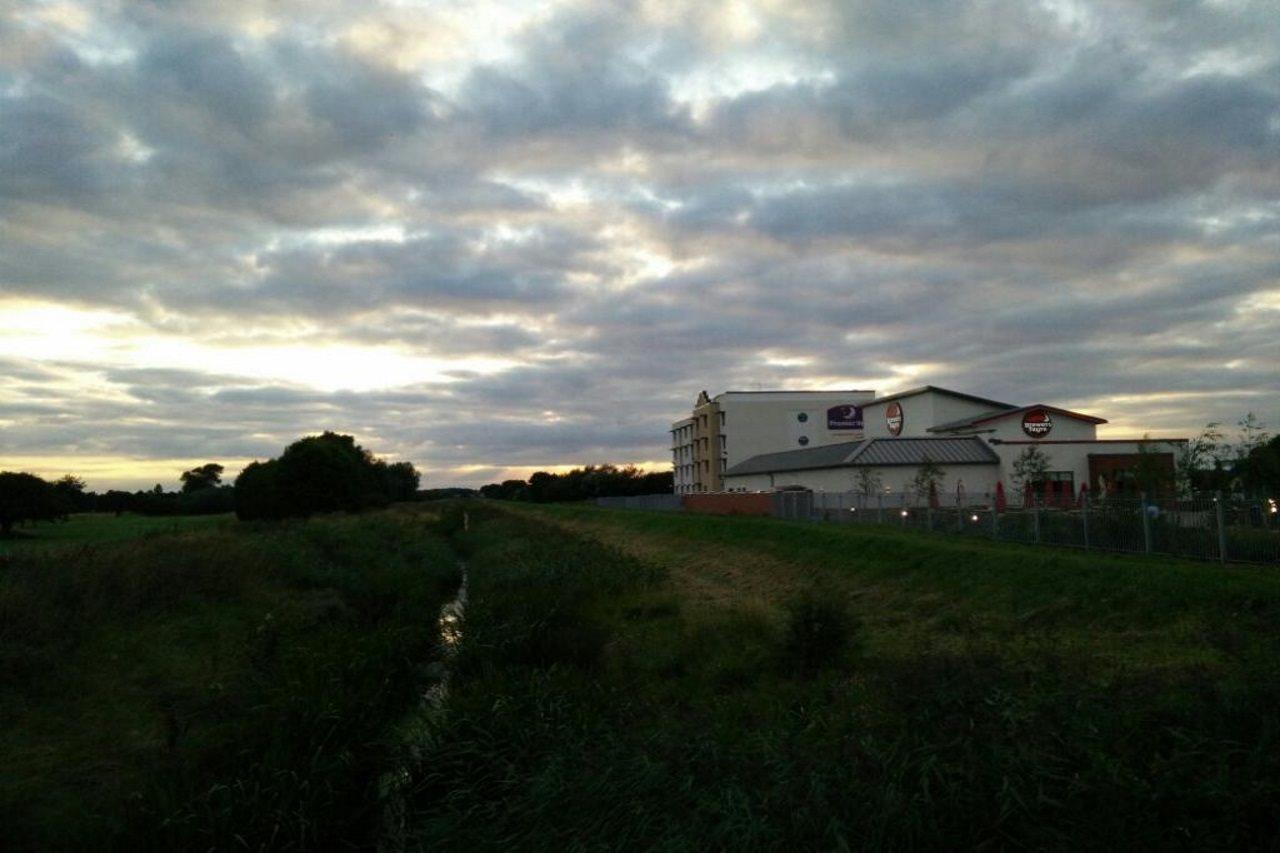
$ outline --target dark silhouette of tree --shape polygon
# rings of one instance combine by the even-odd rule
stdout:
[[[1246,488],[1256,495],[1272,497],[1280,497],[1280,436],[1275,436],[1265,443],[1254,446],[1238,466],[1242,480]]]
[[[57,500],[62,507],[65,513],[91,511],[93,507],[93,498],[85,492],[86,485],[84,480],[74,475],[68,474],[57,480],[51,485]]]
[[[211,462],[181,473],[182,493],[189,493],[204,489],[216,487],[221,483],[221,476],[225,469],[223,465]]]
[[[326,432],[320,435],[302,438],[287,447],[278,459],[254,463],[244,469],[235,482],[235,511],[241,519],[276,519],[339,511],[352,512],[386,505],[394,500],[413,500],[419,483],[419,474],[409,462],[389,463],[376,459],[349,435]]]
[[[382,486],[383,491],[391,502],[401,502],[414,500],[420,483],[420,474],[412,464],[406,461],[389,464],[378,460],[375,464]]]
[[[648,494],[668,494],[674,491],[672,471],[645,472],[632,465],[621,467],[605,464],[587,466],[559,474],[542,471],[534,473],[527,482],[520,480],[510,480],[481,487],[480,492],[482,496],[493,499],[525,501],[542,503],[587,500],[598,497],[629,496]]]
[[[11,535],[15,524],[30,521],[52,520],[65,515],[63,505],[51,484],[37,476],[29,473],[0,472],[0,535],[7,537]]]

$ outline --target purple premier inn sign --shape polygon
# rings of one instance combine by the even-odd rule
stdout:
[[[863,430],[863,414],[861,406],[851,405],[839,405],[827,409],[827,428],[831,430]]]

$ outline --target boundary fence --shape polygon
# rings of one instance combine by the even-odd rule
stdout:
[[[1174,556],[1210,561],[1280,564],[1280,510],[1275,499],[1248,499],[1215,494],[1184,499],[1110,496],[1104,499],[1050,500],[1037,495],[1005,504],[1001,496],[988,494],[938,496],[922,502],[912,493],[880,493],[781,491],[769,493],[722,493],[691,495],[659,495],[620,499],[598,498],[596,504],[618,508],[767,515],[786,519],[832,523],[881,525],[1005,541],[1113,552]],[[645,499],[665,499],[645,504]]]

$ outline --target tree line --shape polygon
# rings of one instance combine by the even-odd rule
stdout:
[[[72,474],[51,482],[27,472],[0,472],[0,535],[9,537],[17,524],[66,520],[72,513],[132,513],[154,516],[236,513],[242,519],[273,519],[304,516],[318,512],[362,510],[415,499],[421,476],[410,462],[387,463],[358,445],[352,436],[326,432],[320,435],[305,437],[288,446],[279,458],[249,464],[231,485],[223,482],[224,465],[212,461],[180,473],[178,491],[166,491],[162,485],[134,492],[113,489],[100,493],[86,490],[85,480]]]
[[[674,491],[673,471],[646,472],[633,465],[618,466],[607,463],[576,468],[560,475],[543,471],[535,472],[527,481],[514,479],[482,486],[479,491],[484,498],[541,503],[590,500],[599,497],[634,496],[652,494],[668,494]]]

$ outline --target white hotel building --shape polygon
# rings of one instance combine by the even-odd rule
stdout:
[[[997,482],[1011,488],[1014,461],[1030,446],[1038,447],[1049,459],[1048,481],[1036,485],[1063,496],[1076,494],[1085,484],[1094,494],[1134,491],[1134,471],[1141,451],[1151,454],[1172,476],[1177,450],[1186,439],[1158,439],[1144,443],[1140,438],[1098,439],[1097,428],[1105,419],[1047,404],[1018,405],[931,386],[876,398],[871,391],[797,392],[727,392],[714,398],[701,394],[691,417],[674,423],[671,432],[676,491],[765,491],[793,486],[832,492],[854,491],[868,470],[886,491],[907,491],[920,466],[927,460],[942,468],[944,489],[962,488],[969,494],[994,492]]]

